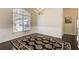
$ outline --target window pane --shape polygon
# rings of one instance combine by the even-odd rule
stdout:
[[[19,31],[26,31],[31,29],[30,22],[31,24],[30,20],[30,16],[28,16],[30,14],[27,13],[25,12],[28,12],[24,9],[19,8],[15,8],[14,10],[13,8],[13,24],[17,24],[13,26],[14,28],[15,30],[16,28],[16,32]],[[28,14],[27,16],[26,14],[27,14]]]

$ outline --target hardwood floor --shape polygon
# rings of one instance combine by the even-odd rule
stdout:
[[[78,44],[76,39],[77,37],[78,36],[65,34],[62,36],[62,40],[63,40],[70,43],[71,44],[72,50],[78,50],[77,44]],[[7,41],[7,42],[0,43],[0,50],[13,50],[13,47],[11,43],[9,42],[11,41]]]
[[[62,37],[63,40],[70,43],[71,45],[72,50],[78,50],[77,43],[78,45],[78,43],[76,39],[77,39],[77,36],[76,35],[72,35],[64,34]]]
[[[8,41],[6,42],[0,43],[0,50],[13,50],[12,43],[11,45],[10,41]]]

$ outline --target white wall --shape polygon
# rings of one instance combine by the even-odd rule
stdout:
[[[19,37],[33,33],[35,33],[35,28],[32,28],[32,31],[26,32],[17,32],[13,33],[12,28],[8,28],[6,29],[0,29],[0,43],[3,42],[14,39]]]
[[[51,8],[49,9],[45,9],[42,13],[42,14],[38,16],[37,22],[38,28],[37,26],[38,32],[39,33],[50,35],[56,37],[60,37],[61,38],[63,33],[62,32],[62,21],[63,15],[62,11],[63,13],[62,8]]]
[[[36,27],[34,26],[32,26],[32,30],[26,33],[27,32],[15,32],[14,34],[13,29],[13,25],[12,27],[13,23],[12,14],[11,16],[12,12],[12,9],[10,8],[0,8],[0,43],[3,42],[14,39],[18,37],[20,37],[28,34],[35,33]],[[34,23],[33,21],[32,25]],[[32,21],[34,20],[33,18]]]

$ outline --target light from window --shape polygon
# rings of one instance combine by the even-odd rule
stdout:
[[[26,31],[31,30],[31,20],[30,13],[24,9],[20,8],[14,8],[13,11],[13,31],[15,32],[22,31]]]

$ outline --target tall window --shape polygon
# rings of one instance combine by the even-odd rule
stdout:
[[[14,8],[13,11],[13,31],[15,32],[22,31],[26,31],[31,30],[31,16],[29,12],[24,9],[20,8]]]

